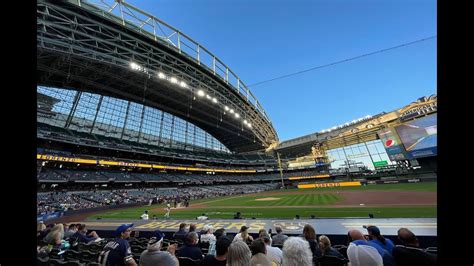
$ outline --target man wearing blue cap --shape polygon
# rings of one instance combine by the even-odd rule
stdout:
[[[126,239],[130,237],[131,229],[133,226],[133,224],[122,224],[115,230],[116,239],[107,243],[99,256],[99,264],[107,266],[136,266],[137,264],[133,258],[130,246]]]
[[[156,230],[153,234],[148,243],[147,249],[143,251],[140,257],[140,265],[143,266],[166,265],[167,266],[178,266],[179,264],[178,260],[175,253],[177,247],[176,243],[168,246],[168,251],[161,251],[164,235],[160,230]]]

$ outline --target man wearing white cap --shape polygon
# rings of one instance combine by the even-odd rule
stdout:
[[[178,266],[179,264],[178,260],[175,253],[177,246],[176,244],[172,244],[168,246],[168,251],[161,251],[164,235],[160,230],[155,230],[153,237],[151,237],[148,243],[147,249],[141,253],[140,260],[140,265],[143,266],[164,265],[169,266]]]
[[[209,243],[209,247],[208,254],[213,255],[215,255],[216,247],[216,237],[213,233],[214,230],[212,226],[208,224],[203,227],[203,232],[204,232],[200,237],[200,242],[203,243],[207,242]]]

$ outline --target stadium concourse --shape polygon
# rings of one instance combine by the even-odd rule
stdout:
[[[417,261],[416,265],[433,265],[436,261],[436,233],[437,127],[436,122],[437,96],[422,97],[399,109],[361,118],[320,132],[281,142],[269,116],[245,83],[223,62],[195,40],[156,17],[123,1],[37,0],[37,221],[38,265],[109,265],[147,265],[148,260],[159,260],[156,265],[212,265],[255,265],[347,265],[364,265],[363,260],[372,260],[373,265],[411,265],[407,261]],[[206,216],[206,210],[191,218],[183,211],[208,209],[207,200],[221,203],[216,208],[252,208],[234,201],[235,197],[254,197],[264,195],[256,204],[258,208],[281,210],[280,214],[269,218],[244,217],[236,210],[227,219]],[[386,218],[373,217],[373,213],[364,213],[363,217],[343,214],[337,218],[318,216],[288,218],[287,210],[318,207],[354,211],[372,208],[386,215],[382,207],[393,207]],[[143,210],[129,218],[100,218],[111,211]],[[276,202],[272,193],[280,193],[282,202]],[[340,189],[319,193],[319,188]],[[368,202],[367,206],[358,203],[362,197]],[[181,210],[184,218],[173,218]],[[400,216],[393,209],[405,213]]]

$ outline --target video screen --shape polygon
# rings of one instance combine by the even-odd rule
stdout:
[[[404,146],[406,151],[410,153],[415,157],[432,155],[436,155],[437,141],[437,114],[433,114],[422,118],[411,121],[396,127],[396,130]]]

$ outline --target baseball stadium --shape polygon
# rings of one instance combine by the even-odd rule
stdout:
[[[386,238],[401,246],[400,228],[408,228],[418,242],[417,251],[436,256],[437,247],[437,95],[426,95],[394,110],[382,110],[376,115],[361,117],[340,125],[281,142],[268,114],[243,80],[214,54],[189,36],[159,18],[124,1],[37,0],[37,185],[38,265],[139,265],[154,236],[161,236],[161,252],[170,252],[181,265],[214,265],[201,263],[204,256],[212,256],[212,243],[198,240],[192,246],[188,242],[197,232],[198,238],[221,229],[230,240],[245,231],[256,240],[248,245],[254,255],[254,242],[283,233],[291,237],[304,236],[307,225],[319,236],[326,235],[342,257],[313,254],[312,265],[347,265],[351,260],[347,238],[350,230],[359,230],[366,234],[371,225]],[[125,238],[131,251],[124,264],[103,264],[100,256],[123,228],[131,228],[131,234]],[[203,257],[196,259],[179,254],[187,246],[199,248]],[[187,229],[184,239],[177,238],[175,233]],[[285,244],[270,245],[286,252]],[[56,229],[63,232],[59,240],[53,234]],[[176,255],[169,250],[171,246],[176,246]]]

